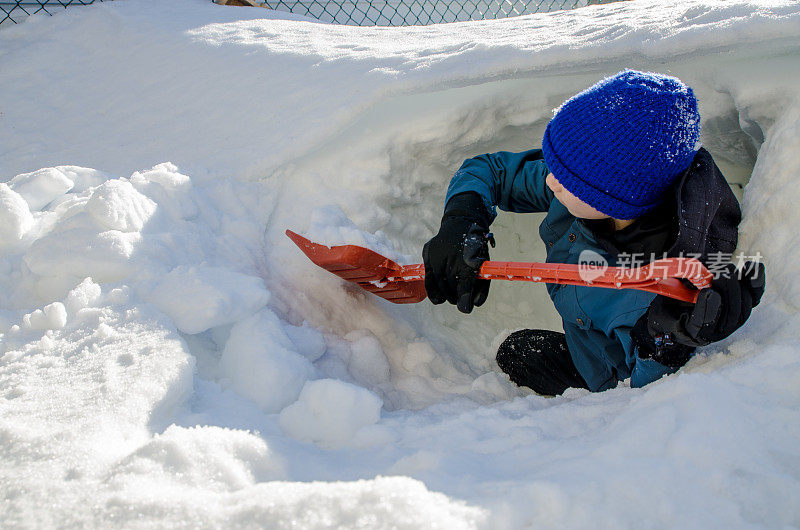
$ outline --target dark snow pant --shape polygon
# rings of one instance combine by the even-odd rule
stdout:
[[[562,394],[568,387],[589,388],[578,372],[570,356],[564,334],[552,331],[524,329],[514,332],[499,346],[497,354],[497,362],[502,371],[509,375],[510,379],[519,386],[525,386],[542,395],[553,396]]]

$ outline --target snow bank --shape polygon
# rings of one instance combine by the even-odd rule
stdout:
[[[205,525],[339,527],[493,527],[790,526],[800,523],[798,310],[797,177],[800,173],[800,8],[796,3],[694,0],[675,5],[643,0],[497,21],[399,29],[338,27],[296,20],[266,10],[225,8],[199,0],[129,0],[73,10],[0,30],[0,78],[8,104],[0,121],[0,482],[4,497],[0,517],[7,526]],[[554,107],[579,90],[627,66],[675,74],[696,89],[703,117],[703,141],[743,199],[740,251],[765,255],[770,278],[764,301],[740,333],[706,350],[677,374],[641,390],[622,387],[595,396],[578,390],[547,400],[517,388],[494,366],[493,351],[512,329],[560,325],[541,286],[494,282],[488,303],[467,318],[450,307],[392,306],[313,266],[282,234],[287,227],[323,242],[364,244],[404,262],[419,261],[419,251],[438,226],[446,183],[463,159],[486,151],[535,147]],[[537,216],[501,215],[494,224],[498,259],[535,261],[544,255],[536,233]]]
[[[175,520],[187,525],[266,528],[328,528],[334,524],[343,528],[392,528],[412,530],[432,524],[441,528],[476,528],[486,520],[486,514],[479,509],[452,502],[445,495],[429,492],[421,482],[405,477],[379,477],[370,481],[310,483],[272,481],[230,494],[221,493],[203,484],[204,489],[187,489],[183,480],[179,484],[182,489],[170,489],[154,492],[141,489],[136,482],[131,482],[112,499],[110,510],[115,519],[97,521],[111,523],[132,513],[140,514],[136,523],[143,526],[161,526],[164,520]]]

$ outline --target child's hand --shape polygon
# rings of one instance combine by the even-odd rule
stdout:
[[[423,254],[425,269],[425,288],[431,303],[440,304],[446,301],[457,306],[462,313],[470,313],[474,306],[479,306],[484,303],[488,295],[490,281],[477,278],[482,263],[489,259],[488,244],[490,237],[488,230],[489,217],[481,197],[475,193],[469,192],[454,196],[448,203],[443,216],[439,233],[424,245]]]
[[[728,264],[726,272],[712,282],[711,288],[700,292],[696,304],[684,326],[689,340],[701,345],[719,341],[727,337],[744,324],[750,315],[752,308],[758,305],[765,289],[765,273],[764,264],[747,261],[740,272],[733,264]]]
[[[639,346],[640,355],[658,360],[660,356],[665,358],[664,364],[669,366],[685,364],[694,348],[722,340],[741,327],[749,317],[753,307],[758,305],[765,289],[765,270],[762,263],[747,262],[740,271],[731,263],[720,277],[713,280],[710,288],[701,291],[695,304],[683,302],[661,296],[654,299],[645,315],[638,320],[631,334]]]

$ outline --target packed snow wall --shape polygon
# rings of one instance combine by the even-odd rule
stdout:
[[[316,186],[327,197],[342,197],[334,202],[356,226],[370,233],[380,230],[408,262],[419,262],[422,245],[437,231],[447,182],[464,159],[479,154],[501,150],[519,151],[538,146],[553,109],[570,96],[603,76],[603,71],[617,71],[626,67],[653,68],[626,60],[561,76],[546,73],[385,98],[364,112],[337,134],[277,170],[280,179],[301,183],[296,193],[307,197]],[[786,104],[785,70],[794,68],[795,57],[777,60],[773,66],[776,78],[762,81],[771,89],[756,102],[738,101],[731,92],[740,90],[736,84],[724,89],[715,75],[707,76],[708,57],[671,61],[669,72],[691,83],[701,100],[704,119],[702,143],[713,153],[737,196],[741,198],[765,135]],[[450,307],[416,307],[406,312],[421,325],[436,322],[440,350],[458,352],[454,357],[471,360],[471,367],[481,372],[492,368],[492,353],[511,330],[529,327],[560,329],[560,321],[541,286],[495,281],[488,303],[466,318]],[[491,252],[494,259],[520,261],[544,261],[544,248],[537,231],[543,215],[501,214],[492,226],[499,246]],[[728,56],[725,64],[714,65],[722,70],[733,69],[746,80],[762,72],[746,71],[752,56]],[[326,243],[346,243],[352,240],[332,233],[337,221],[326,218],[326,229],[310,232]],[[755,254],[758,249],[742,248],[742,252]],[[306,231],[307,221],[296,224]],[[281,237],[276,226],[275,239]]]
[[[7,95],[0,120],[0,427],[2,518],[9,526],[145,524],[356,526],[541,527],[763,525],[798,525],[798,382],[798,237],[796,233],[800,136],[800,10],[794,2],[686,2],[679,7],[641,1],[503,21],[404,29],[331,27],[256,10],[228,9],[198,1],[140,1],[115,3],[40,19],[0,32],[0,81]],[[464,158],[490,151],[535,148],[553,109],[570,95],[627,66],[677,75],[695,89],[701,105],[704,143],[744,198],[740,251],[765,255],[769,272],[767,295],[747,326],[727,341],[708,348],[678,374],[642,389],[621,388],[595,395],[575,390],[553,400],[514,387],[492,362],[496,346],[513,328],[559,326],[542,285],[494,282],[488,303],[467,318],[449,306],[395,306],[360,291],[309,263],[282,233],[288,227],[323,242],[364,244],[407,262],[418,262],[421,247],[437,229],[447,181]],[[493,226],[499,243],[494,259],[541,259],[537,215],[500,215]]]

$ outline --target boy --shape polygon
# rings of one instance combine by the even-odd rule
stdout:
[[[465,161],[450,182],[440,232],[423,247],[427,296],[435,305],[449,301],[466,314],[486,300],[490,281],[475,279],[482,262],[488,259],[489,228],[497,207],[510,212],[548,212],[538,231],[547,249],[547,262],[577,264],[582,251],[598,252],[613,266],[624,262],[624,256],[642,256],[644,263],[663,256],[692,256],[708,264],[710,256],[734,252],[741,215],[738,202],[708,152],[699,144],[700,118],[693,90],[674,77],[628,70],[601,81],[563,103],[547,126],[540,151],[490,153]],[[764,265],[748,262],[739,270],[730,263],[692,305],[637,290],[612,290],[580,286],[547,284],[547,290],[563,322],[564,334],[543,330],[522,330],[511,334],[497,350],[497,364],[517,385],[526,386],[543,395],[559,395],[571,386],[602,392],[630,376],[632,388],[643,386],[682,367],[697,347],[726,338],[744,323],[764,292]]]

